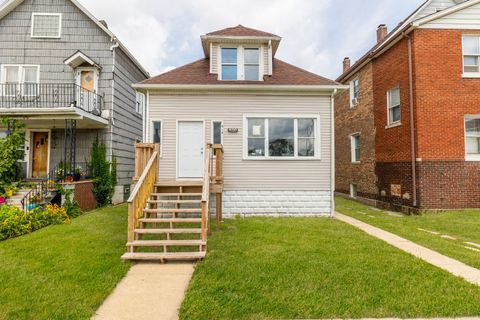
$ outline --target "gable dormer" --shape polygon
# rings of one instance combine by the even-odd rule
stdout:
[[[273,75],[273,60],[281,40],[279,36],[262,31],[249,28],[240,25],[238,26],[224,29],[201,36],[202,44],[206,58],[210,60],[210,73],[218,75],[218,80],[231,81],[263,81],[264,77]]]

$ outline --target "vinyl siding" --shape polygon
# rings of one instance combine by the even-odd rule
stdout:
[[[142,115],[136,112],[136,92],[132,87],[131,83],[138,83],[146,78],[139,69],[126,55],[122,50],[117,49],[115,59],[115,73],[114,114],[113,112],[114,123],[112,126],[113,133],[112,140],[113,153],[117,161],[118,184],[129,184],[134,173],[134,164],[135,158],[134,145],[136,141],[142,139]]]
[[[416,18],[418,19],[437,12],[437,10],[442,10],[452,6],[456,3],[452,0],[433,0],[430,4],[417,14]]]
[[[218,44],[212,44],[212,49],[210,53],[211,65],[211,73],[213,74],[217,74],[218,72],[218,67],[219,61],[218,57],[219,53],[219,48]]]
[[[119,184],[129,184],[133,175],[134,159],[134,142],[142,137],[142,118],[135,110],[135,92],[130,84],[139,82],[147,78],[119,47],[115,51],[115,68],[113,53],[110,49],[112,45],[110,37],[87,16],[69,0],[26,0],[0,21],[0,64],[29,64],[40,65],[40,83],[75,83],[75,74],[71,67],[64,64],[65,60],[79,50],[88,56],[101,66],[99,74],[98,93],[104,97],[104,109],[113,110],[110,116],[111,124],[103,130],[95,130],[92,134],[78,130],[77,135],[77,161],[83,162],[89,154],[94,138],[98,135],[106,143],[109,157],[112,153],[117,156]],[[62,31],[60,39],[30,38],[32,12],[62,13]],[[52,149],[50,161],[51,167],[57,165],[63,158],[63,135],[59,134],[58,141]]]
[[[224,140],[225,162],[224,166],[225,190],[314,190],[329,191],[331,187],[331,128],[331,101],[330,96],[313,97],[301,96],[226,96],[222,95],[186,96],[162,95],[151,91],[149,110],[149,137],[151,137],[151,122],[155,120],[162,120],[163,131],[162,142],[162,157],[159,165],[160,179],[176,179],[176,120],[185,120],[198,119],[205,120],[205,136],[206,142],[211,142],[211,120],[223,120],[224,130]],[[245,114],[320,115],[320,128],[321,160],[282,160],[278,161],[250,160],[243,160],[243,118]],[[235,134],[228,132],[228,128],[238,128],[239,132]]]
[[[464,9],[435,20],[420,27],[420,28],[441,29],[480,29],[480,4],[476,4]]]

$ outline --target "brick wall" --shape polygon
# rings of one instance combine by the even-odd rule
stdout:
[[[414,48],[415,52],[416,96],[416,107],[417,121],[416,125],[418,132],[418,147],[417,158],[424,160],[465,160],[464,122],[464,116],[468,114],[480,114],[480,79],[462,79],[463,68],[462,45],[462,34],[480,34],[480,30],[439,30],[421,29],[415,31]]]
[[[341,93],[335,98],[335,137],[336,159],[336,191],[349,194],[349,189],[350,183],[357,184],[357,195],[367,198],[375,199],[378,194],[376,183],[375,166],[375,135],[373,105],[372,68],[372,64],[369,64],[356,75],[343,83],[348,85],[351,80],[358,77],[359,81],[359,104],[350,109],[350,94],[348,90]],[[350,136],[354,133],[360,133],[361,147],[361,161],[358,165],[351,162],[351,147]]]
[[[413,206],[412,197],[413,197],[411,167],[411,162],[398,162],[394,163],[390,162],[380,162],[376,164],[376,173],[378,177],[378,181],[379,195],[378,200],[398,206]]]
[[[376,133],[375,146],[376,158],[378,162],[405,162],[411,160],[410,125],[409,96],[409,77],[408,54],[408,43],[406,39],[403,39],[382,55],[373,61],[373,65],[374,105]],[[396,87],[400,87],[401,119],[401,125],[387,129],[387,92]]]

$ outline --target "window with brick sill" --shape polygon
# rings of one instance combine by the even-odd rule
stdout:
[[[476,35],[464,35],[462,38],[463,62],[463,67],[464,77],[480,77],[480,36]]]
[[[350,82],[350,108],[352,108],[358,105],[359,99],[359,80],[360,79],[356,78]]]
[[[480,118],[465,118],[465,139],[466,161],[480,161]]]

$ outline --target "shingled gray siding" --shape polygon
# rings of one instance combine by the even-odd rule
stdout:
[[[0,20],[0,64],[27,64],[40,65],[40,83],[75,83],[75,77],[74,70],[69,66],[65,65],[64,61],[79,50],[95,61],[102,68],[99,74],[98,93],[104,97],[104,109],[109,110],[110,124],[106,129],[98,130],[93,134],[79,131],[77,138],[82,140],[77,149],[77,161],[81,162],[85,161],[87,145],[92,143],[84,139],[98,135],[106,142],[109,156],[116,155],[118,162],[118,176],[120,185],[131,183],[134,166],[134,140],[141,139],[142,131],[142,118],[135,110],[135,92],[130,85],[143,80],[147,77],[136,64],[119,47],[111,51],[112,41],[111,37],[69,0],[26,0],[14,10]],[[32,12],[51,13],[62,13],[62,33],[60,39],[31,38],[31,26]],[[50,167],[57,165],[59,157],[52,154],[50,161]],[[58,142],[63,144],[63,130],[57,130]],[[59,152],[60,145],[56,145],[56,151],[52,147],[52,152]]]

